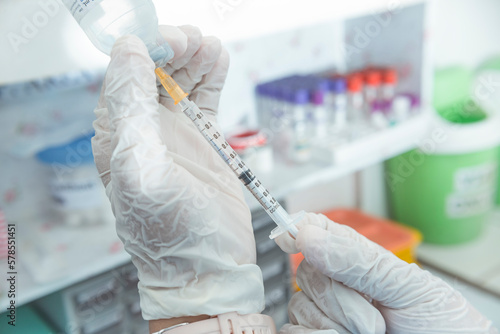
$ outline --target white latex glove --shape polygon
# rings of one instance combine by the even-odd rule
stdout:
[[[408,264],[380,246],[372,242],[349,227],[330,221],[326,216],[308,213],[298,225],[299,231],[295,241],[287,234],[279,237],[276,242],[285,251],[291,253],[303,252],[305,259],[300,265],[297,272],[297,283],[302,290],[294,295],[289,305],[289,314],[291,323],[284,326],[279,333],[297,334],[314,333],[402,333],[406,334],[419,333],[498,333],[491,323],[469,304],[462,295],[440,279],[421,269],[416,264]]]
[[[240,183],[187,117],[175,106],[165,90],[160,90],[154,72],[154,66],[143,43],[135,36],[125,36],[117,41],[113,49],[94,123],[96,134],[92,142],[95,159],[115,215],[117,233],[138,270],[140,299],[144,319],[150,320],[199,315],[214,315],[234,311],[241,314],[258,313],[264,308],[263,282],[260,270],[256,264],[256,251],[249,209],[244,200]],[[214,123],[220,96],[229,64],[228,54],[216,38],[202,36],[197,28],[185,26],[159,28],[174,50],[176,56],[166,69]]]

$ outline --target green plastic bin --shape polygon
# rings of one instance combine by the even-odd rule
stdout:
[[[485,113],[472,101],[451,96],[448,91],[446,98],[434,103],[439,108],[431,123],[429,134],[420,144],[419,148],[386,161],[386,177],[391,215],[397,221],[415,228],[422,232],[424,242],[439,244],[455,244],[472,240],[480,234],[483,226],[492,211],[498,183],[498,145],[495,134],[498,130],[498,120]],[[468,80],[468,75],[466,71],[459,73],[451,71],[452,75],[447,72],[446,76],[456,83],[461,75]],[[457,89],[458,94],[463,96],[464,90]],[[438,82],[438,87],[445,87],[442,82]]]
[[[390,192],[391,213],[395,220],[418,229],[422,232],[424,242],[440,244],[454,244],[472,240],[480,234],[484,223],[492,209],[495,186],[486,184],[491,178],[496,178],[497,168],[495,161],[497,157],[496,150],[492,149],[474,153],[455,155],[426,155],[417,150],[412,151],[387,162],[387,177],[391,179],[392,188]],[[471,184],[475,182],[476,186]]]
[[[500,88],[497,83],[500,82],[500,56],[495,56],[483,62],[476,70],[476,76],[473,85],[473,90],[479,98],[479,101],[486,111],[493,115],[500,115]],[[500,176],[499,178],[496,199],[496,205],[500,207]],[[500,148],[499,146],[498,155],[498,160],[500,163]]]

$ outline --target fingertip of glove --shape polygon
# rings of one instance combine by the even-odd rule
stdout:
[[[226,71],[229,67],[230,60],[230,56],[228,50],[224,47],[222,47],[221,53],[219,59],[219,63],[221,63],[225,64],[226,68]]]
[[[207,45],[209,45],[215,48],[222,48],[222,44],[220,39],[215,36],[204,36],[203,39],[203,43]]]
[[[290,233],[283,233],[275,239],[274,239],[276,243],[280,248],[280,249],[286,253],[291,254],[295,254],[299,252],[295,244],[295,240],[288,234]]]
[[[325,243],[327,235],[329,232],[317,226],[308,224],[301,227],[297,235],[296,242],[297,247],[302,253],[318,252],[317,248],[321,248]]]
[[[198,27],[191,25],[183,25],[179,27],[180,30],[185,33],[188,39],[191,43],[198,41],[201,43],[202,36],[202,32],[201,31]]]
[[[289,233],[284,233],[275,239],[276,242],[281,249],[285,252],[291,254],[295,254],[301,252],[301,250],[298,246],[297,242],[300,235],[302,235],[302,231],[305,227],[310,226],[316,227],[318,223],[315,218],[318,215],[311,213],[301,212],[297,213],[290,216],[295,219],[299,215],[303,218],[297,222],[296,226],[299,231],[296,239],[292,238]],[[306,234],[303,238],[308,239],[309,236],[307,231]],[[307,244],[307,241],[303,240],[303,243]],[[322,230],[321,227],[317,229]],[[325,231],[323,228],[323,232]]]
[[[124,72],[138,68],[143,68],[147,65],[147,72],[154,72],[154,64],[149,55],[147,47],[139,37],[132,35],[127,35],[119,38],[115,43],[111,52],[111,59],[108,68],[108,74],[111,73],[117,74],[114,70],[124,67],[128,69],[121,71]]]
[[[202,52],[202,57],[204,60],[204,62],[215,63],[219,59],[222,52],[222,46],[221,41],[217,37],[211,36],[205,36],[202,40],[202,45],[199,52]]]
[[[157,93],[156,78],[154,71],[155,65],[151,58],[145,45],[139,37],[132,35],[126,35],[117,40],[111,52],[111,58],[106,75],[104,96],[106,100],[106,104],[111,113],[110,101],[121,100],[125,96],[131,93],[123,91],[123,87],[140,87],[141,90],[147,92],[148,97]]]
[[[230,61],[230,56],[228,51],[225,47],[221,45],[221,47],[220,54],[215,66],[217,69],[218,73],[219,73],[225,78],[227,75],[229,69]]]
[[[138,37],[134,35],[126,35],[117,39],[112,49],[111,54],[111,58],[115,58],[119,54],[148,54],[148,51],[143,41]]]
[[[158,27],[160,33],[163,37],[169,44],[174,52],[174,56],[169,62],[174,61],[183,55],[186,51],[188,42],[188,38],[186,34],[178,27],[166,25],[162,25]]]

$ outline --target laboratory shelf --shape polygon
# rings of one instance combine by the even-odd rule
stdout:
[[[420,114],[407,121],[382,131],[376,132],[361,138],[351,143],[344,144],[338,147],[333,147],[327,154],[331,154],[331,160],[338,162],[329,164],[312,159],[307,163],[294,165],[276,162],[272,171],[266,174],[256,173],[262,182],[276,199],[285,197],[289,194],[303,189],[334,180],[391,158],[414,148],[428,136],[431,123],[431,113],[427,110],[423,110]],[[258,207],[259,205],[248,192],[244,192],[251,209]]]
[[[130,262],[130,257],[126,252],[122,251],[120,253],[108,256],[104,256],[89,263],[81,263],[82,270],[73,272],[61,279],[52,282],[41,284],[35,283],[27,273],[21,271],[18,276],[18,297],[16,300],[16,307],[26,304],[37,299],[75,284],[83,281],[94,276],[98,275]],[[3,293],[0,302],[0,308],[3,309],[7,306],[9,301]]]
[[[91,249],[80,249],[81,258],[74,261],[69,268],[58,276],[61,278],[39,282],[33,278],[36,274],[32,269],[28,270],[25,266],[26,264],[23,258],[37,256],[35,247],[28,249],[19,247],[18,255],[16,296],[15,301],[16,307],[26,304],[37,299],[113,269],[126,263],[130,262],[130,256],[120,247],[116,251],[111,253],[93,254]],[[120,242],[114,231],[114,226],[105,225],[95,226],[84,236],[89,248],[94,248],[97,246],[95,240],[103,241],[103,234],[110,243]],[[60,238],[74,239],[81,235],[81,230],[70,228],[60,228],[53,232],[48,232],[45,237],[50,238],[55,234]],[[5,309],[9,305],[10,301],[7,295],[7,283],[5,279],[0,280],[0,309]],[[7,268],[7,263],[5,259],[0,262],[0,268]],[[44,269],[57,271],[57,268],[46,268]],[[58,254],[46,255],[57,258]],[[93,239],[91,233],[95,236]]]

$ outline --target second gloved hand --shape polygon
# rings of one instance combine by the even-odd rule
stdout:
[[[302,252],[305,258],[297,270],[297,283],[302,290],[294,295],[289,305],[290,324],[284,326],[279,333],[285,334],[326,333],[399,333],[403,334],[452,333],[498,333],[491,323],[469,304],[462,295],[440,279],[423,270],[414,264],[408,264],[380,246],[372,242],[349,227],[331,221],[323,215],[307,214],[300,223],[296,241],[287,234],[279,237],[276,241],[283,250],[292,253]]]
[[[96,134],[93,140],[94,156],[114,212],[117,232],[138,271],[141,308],[145,320],[166,319],[183,316],[212,315],[235,311],[241,314],[258,313],[263,309],[263,288],[261,272],[255,263],[256,253],[249,209],[244,200],[240,183],[187,117],[176,106],[156,80],[154,64],[141,40],[133,36],[125,36],[117,41],[113,49],[94,123]],[[220,92],[224,83],[229,63],[228,55],[216,38],[202,37],[197,27],[159,27],[177,55],[166,69],[215,124]]]

